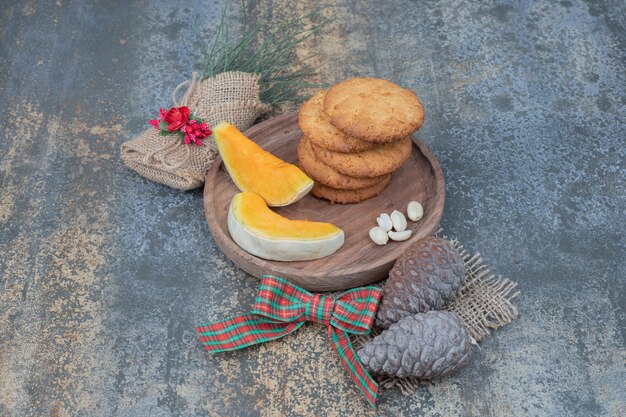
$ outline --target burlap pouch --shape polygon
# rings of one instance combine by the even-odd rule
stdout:
[[[156,182],[178,189],[187,190],[200,187],[204,182],[207,171],[217,154],[215,142],[211,139],[204,140],[204,146],[188,145],[181,141],[178,135],[161,136],[158,130],[151,127],[147,129],[137,137],[124,143],[121,148],[121,157],[126,165],[144,177]],[[242,131],[250,127],[261,114],[270,110],[271,106],[261,102],[259,95],[259,75],[242,72],[227,72],[202,80],[197,80],[194,72],[192,79],[179,84],[171,95],[175,107],[187,106],[212,127],[223,121],[228,121]],[[187,85],[187,90],[179,103],[176,98],[178,91]]]

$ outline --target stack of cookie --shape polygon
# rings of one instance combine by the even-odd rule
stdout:
[[[418,130],[423,123],[424,115],[420,101],[414,93],[385,80],[370,78],[356,78],[333,85],[327,92],[321,91],[302,105],[299,115],[299,126],[304,134],[297,149],[301,168],[316,182],[311,192],[317,197],[326,199],[333,203],[357,203],[380,194],[390,181],[392,175],[410,156],[412,148],[411,134]]]

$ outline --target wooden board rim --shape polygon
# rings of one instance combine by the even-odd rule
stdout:
[[[294,271],[289,262],[268,261],[252,255],[242,250],[231,238],[226,227],[220,227],[217,215],[211,206],[211,198],[222,163],[219,155],[208,170],[204,190],[204,209],[206,218],[213,237],[219,248],[239,267],[248,273],[259,278],[265,274],[273,274],[287,279],[308,290],[315,291],[328,291],[339,290],[366,285],[385,278],[401,251],[394,252],[394,256],[381,257],[368,264],[355,269],[355,265],[348,265],[341,269],[336,269],[332,271],[308,271],[304,277],[301,271]],[[438,161],[428,146],[413,138],[413,152],[419,151],[428,161],[435,175],[436,191],[435,216],[429,218],[425,231],[419,238],[434,234],[438,229],[445,201],[445,181],[442,170]],[[245,136],[252,137],[273,124],[297,123],[297,113],[288,113],[267,120],[253,126],[244,132]],[[419,240],[416,236],[412,236],[408,242]]]

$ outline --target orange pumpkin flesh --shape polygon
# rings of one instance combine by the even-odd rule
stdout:
[[[329,223],[309,221],[307,220],[290,220],[270,210],[263,199],[255,193],[249,192],[242,192],[234,196],[232,203],[233,214],[242,225],[248,229],[254,230],[260,236],[275,239],[306,240],[325,239],[341,233],[341,229]]]
[[[333,224],[303,220],[290,220],[272,211],[266,204],[263,198],[252,192],[242,192],[234,196],[229,209],[228,220],[228,227],[232,238],[241,248],[252,254],[265,259],[289,261],[317,259],[332,254],[342,246],[344,241],[344,232]]]
[[[234,182],[241,191],[252,191],[261,196],[269,206],[284,206],[293,203],[306,195],[313,186],[313,181],[307,175],[294,165],[285,162],[265,150],[241,133],[237,128],[226,122],[222,122],[213,128],[213,135],[225,166]]]

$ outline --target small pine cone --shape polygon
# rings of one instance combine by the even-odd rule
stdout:
[[[445,376],[462,368],[469,362],[469,357],[473,340],[469,335],[463,323],[455,313],[447,311],[432,311],[405,317],[371,340],[356,353],[367,370],[374,374],[384,375],[401,378],[408,377],[414,377],[427,380]]]
[[[435,237],[427,237],[411,245],[396,261],[383,288],[383,294],[376,318],[376,323],[379,327],[386,328],[403,318],[416,313],[442,309],[446,302],[456,297],[465,279],[465,269],[463,260],[459,252],[449,241]]]

